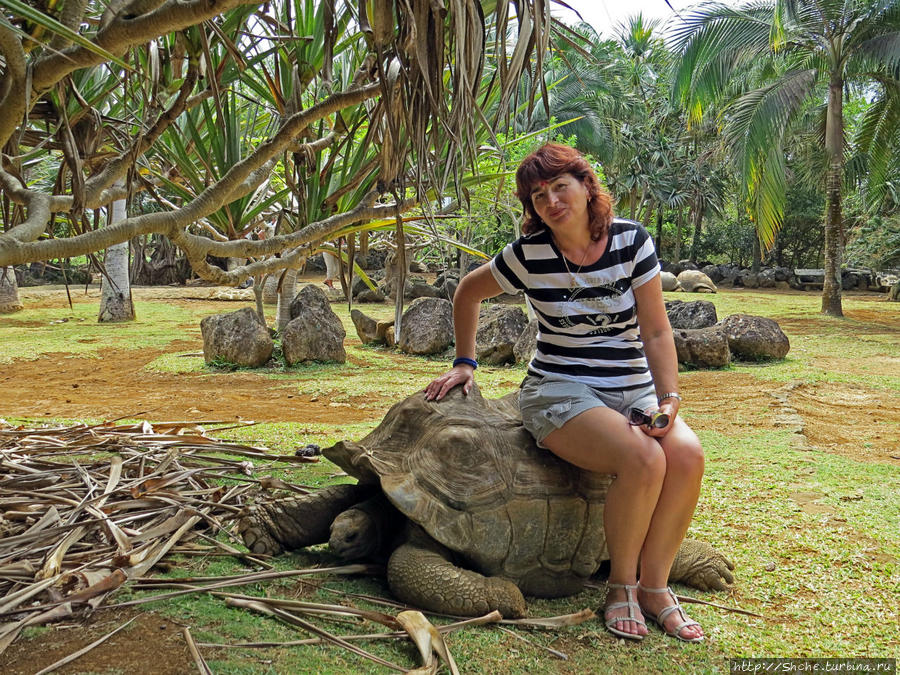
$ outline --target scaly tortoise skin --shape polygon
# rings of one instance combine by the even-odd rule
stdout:
[[[388,583],[395,595],[413,605],[443,613],[475,616],[497,609],[506,617],[525,616],[525,596],[560,597],[577,593],[608,557],[603,526],[604,500],[612,477],[584,471],[539,448],[521,423],[515,393],[498,400],[484,399],[476,385],[466,397],[458,386],[440,401],[426,401],[421,391],[393,406],[380,425],[360,442],[342,441],[322,453],[359,481],[359,486],[340,486],[340,500],[325,496],[328,506],[317,504],[317,494],[257,506],[242,521],[239,528],[250,550],[270,554],[323,541],[321,520],[330,524],[358,490],[358,502],[368,498],[377,484],[393,506],[408,520],[402,542],[388,560]],[[705,590],[726,588],[733,580],[731,563],[706,543],[685,540],[669,578]],[[338,517],[332,535],[332,547],[360,522],[372,523],[378,509],[369,505],[341,525]],[[400,532],[404,518],[387,516],[371,530]],[[371,535],[360,526],[358,539],[366,539]],[[316,529],[315,542],[304,531]],[[297,535],[298,522],[305,534]]]

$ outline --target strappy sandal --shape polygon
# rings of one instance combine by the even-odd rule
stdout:
[[[693,626],[701,626],[698,622],[688,618],[674,593],[670,587],[662,588],[648,588],[638,584],[639,590],[649,593],[659,594],[664,593],[668,593],[674,604],[665,608],[655,615],[641,606],[640,608],[643,615],[655,623],[669,636],[674,637],[682,641],[692,643],[702,642],[705,636],[690,638],[683,637],[681,633],[685,628]],[[666,628],[664,622],[669,615],[676,611],[680,613],[682,621],[671,631]]]
[[[619,637],[639,641],[643,639],[644,635],[624,631],[614,627],[614,624],[626,621],[632,621],[637,624],[646,627],[646,623],[635,615],[635,610],[640,611],[640,607],[636,599],[636,594],[637,584],[633,585],[624,584],[608,583],[608,589],[624,589],[626,598],[626,602],[616,602],[605,606],[604,610],[605,624],[608,631]],[[608,611],[628,607],[628,615],[610,618],[608,615]]]

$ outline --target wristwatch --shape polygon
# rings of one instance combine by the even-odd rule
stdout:
[[[665,400],[670,398],[674,398],[680,401],[683,399],[678,392],[666,392],[658,397],[658,404],[661,404]]]

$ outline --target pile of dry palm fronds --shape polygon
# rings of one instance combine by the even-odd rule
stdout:
[[[80,608],[93,608],[122,583],[142,578],[168,554],[235,555],[267,567],[266,562],[252,557],[204,532],[214,535],[241,509],[243,495],[261,482],[253,478],[253,460],[267,463],[278,461],[304,462],[305,458],[271,455],[263,449],[208,438],[198,423],[76,425],[72,427],[31,429],[0,423],[0,653],[27,625],[40,624],[68,616]],[[243,461],[223,458],[219,454],[249,458]],[[220,484],[228,477],[231,488]],[[224,423],[204,422],[206,426]]]
[[[245,552],[239,541],[224,542],[250,491],[273,488],[304,492],[304,488],[269,476],[253,478],[276,462],[309,462],[317,459],[271,453],[265,449],[207,437],[203,427],[216,426],[223,431],[222,422],[82,425],[37,429],[12,426],[0,419],[0,654],[14,641],[24,627],[43,624],[91,611],[101,606],[112,591],[127,583],[132,589],[174,590],[105,607],[146,604],[189,593],[211,593],[230,605],[263,614],[317,636],[295,644],[326,641],[400,671],[408,670],[366,652],[352,643],[361,639],[412,639],[421,652],[425,672],[435,672],[442,661],[453,673],[457,669],[441,635],[465,626],[501,621],[499,614],[434,628],[423,615],[386,600],[366,597],[365,602],[391,606],[394,615],[342,605],[328,605],[222,593],[222,589],[293,576],[374,573],[382,568],[366,565],[275,571],[265,559]],[[228,577],[149,578],[150,569],[167,567],[169,554],[236,557],[260,571]],[[338,637],[309,622],[307,618],[349,617],[386,626],[391,631]],[[594,617],[586,611],[554,619],[513,622],[538,627],[569,625]],[[184,636],[201,672],[209,670],[187,628]],[[73,660],[108,636],[65,659]],[[205,648],[228,647],[206,643]]]

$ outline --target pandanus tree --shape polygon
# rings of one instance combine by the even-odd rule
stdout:
[[[549,3],[537,1],[436,3],[427,0],[345,3],[334,0],[278,0],[266,3],[237,0],[135,0],[111,5],[93,0],[67,1],[60,11],[15,0],[0,0],[0,146],[3,150],[0,178],[5,223],[0,239],[0,266],[90,254],[141,235],[162,234],[180,248],[198,275],[217,283],[236,284],[250,276],[293,268],[336,234],[377,219],[393,218],[402,232],[402,213],[460,180],[464,166],[475,164],[479,125],[502,127],[522,73],[541,65],[551,28]],[[252,197],[278,171],[291,195],[292,227],[260,240],[246,238],[246,229],[261,203]],[[143,190],[154,195],[160,210],[128,213],[123,219],[101,228],[83,215]],[[66,181],[47,189],[33,180],[32,170],[41,153],[56,160],[66,152],[75,160]],[[239,152],[217,157],[207,154],[216,128],[235,123],[253,127],[235,131],[242,144]],[[105,98],[86,100],[72,83],[88,75],[111,81]],[[71,142],[79,131],[73,118],[98,121],[101,131],[91,149]],[[179,162],[171,154],[174,138],[194,124],[197,136],[185,141]],[[209,256],[247,260],[229,271],[210,263]],[[496,77],[484,78],[484,56],[489,47],[497,63]],[[62,94],[77,110],[63,109],[52,100]],[[122,99],[121,113],[110,112],[109,99]],[[196,175],[188,180],[185,159],[192,160]],[[484,100],[498,101],[491,113],[482,106]]]
[[[845,91],[852,85],[868,87],[885,113],[872,124],[882,124],[881,137],[892,137],[899,121],[897,91],[900,62],[900,3],[893,0],[759,0],[740,6],[720,4],[703,5],[686,14],[674,33],[680,59],[673,90],[675,99],[687,108],[694,120],[700,119],[711,103],[734,91],[734,77],[743,76],[752,65],[766,64],[765,79],[759,86],[748,86],[730,99],[722,110],[726,141],[744,187],[744,200],[763,246],[770,246],[784,218],[787,165],[792,135],[800,131],[810,106],[821,105],[823,114],[816,116],[823,156],[821,177],[826,196],[824,232],[825,272],[821,311],[829,315],[842,316],[841,277],[843,234],[842,204],[846,142],[844,116]],[[889,166],[884,155],[890,144],[875,159],[875,166]]]

